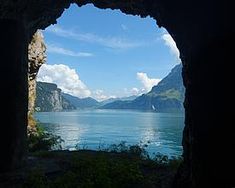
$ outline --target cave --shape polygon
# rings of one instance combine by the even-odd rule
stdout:
[[[232,110],[228,109],[228,104],[233,104],[234,99],[231,95],[232,83],[230,62],[233,57],[234,27],[231,3],[224,1],[200,0],[196,1],[142,0],[62,0],[57,2],[51,1],[25,1],[9,0],[0,2],[0,19],[1,29],[0,34],[1,48],[0,52],[2,61],[1,74],[2,90],[1,95],[5,103],[2,114],[1,139],[2,158],[0,165],[1,173],[20,167],[27,155],[26,148],[26,136],[28,95],[27,76],[28,69],[27,48],[33,34],[39,29],[44,29],[50,25],[56,23],[56,19],[61,16],[63,12],[72,3],[82,6],[91,3],[95,6],[102,9],[108,8],[119,9],[126,14],[138,15],[142,17],[150,16],[156,20],[158,26],[166,28],[175,41],[180,52],[183,65],[183,79],[186,90],[185,97],[185,126],[183,134],[183,154],[184,160],[175,178],[174,187],[184,188],[219,187],[235,187],[234,166],[234,155],[233,149],[235,145],[234,134],[232,130],[233,122]]]

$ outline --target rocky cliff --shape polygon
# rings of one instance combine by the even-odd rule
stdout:
[[[39,31],[37,31],[33,36],[31,42],[28,47],[28,97],[28,131],[32,131],[33,130],[35,126],[35,122],[32,116],[33,111],[34,113],[36,94],[36,76],[42,64],[44,64],[46,61],[46,48],[43,37],[42,33]]]
[[[36,95],[35,110],[38,111],[48,112],[49,111],[55,111],[72,110],[76,108],[67,100],[62,96],[62,93],[60,88],[58,88],[56,84],[50,83],[41,82],[37,82],[36,91]]]

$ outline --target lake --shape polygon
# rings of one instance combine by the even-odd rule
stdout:
[[[63,149],[73,150],[77,148],[84,149],[94,149],[96,150],[110,146],[112,144],[118,144],[122,141],[126,141],[126,145],[131,145],[138,144],[142,145],[146,144],[149,146],[145,149],[152,155],[159,152],[171,156],[178,156],[182,154],[182,133],[184,126],[184,114],[180,113],[166,113],[146,112],[126,110],[76,110],[78,111],[64,112],[39,112],[35,113],[35,118],[41,122],[46,131],[59,136],[65,141],[63,144]]]

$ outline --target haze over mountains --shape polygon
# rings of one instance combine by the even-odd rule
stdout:
[[[180,64],[175,66],[167,76],[158,83],[158,85],[153,87],[151,91],[146,94],[144,94],[131,101],[116,101],[112,103],[107,104],[101,107],[101,108],[106,109],[125,109],[146,110],[152,110],[162,112],[183,111],[184,109],[183,104],[185,89],[183,85],[182,77],[181,75],[182,69],[182,65]]]
[[[54,84],[38,82],[37,87],[36,111],[57,111],[79,109],[95,108],[104,109],[127,109],[142,110],[162,112],[169,112],[182,111],[184,110],[183,103],[185,90],[182,79],[181,73],[182,69],[182,65],[178,63],[171,71],[159,84],[153,87],[151,91],[138,97],[137,96],[133,96],[122,98],[113,98],[100,102],[90,97],[86,98],[79,98],[68,94],[62,93],[60,89]]]

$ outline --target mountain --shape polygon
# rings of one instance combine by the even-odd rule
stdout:
[[[136,99],[138,97],[135,95],[133,95],[128,97],[114,98],[110,98],[106,100],[100,102],[100,106],[106,105],[107,104],[112,103],[116,101],[128,101]]]
[[[106,100],[99,102],[96,100],[90,97],[84,98],[80,98],[70,95],[71,94],[62,93],[62,96],[66,99],[78,109],[91,108],[98,108],[107,104],[117,101],[126,101],[135,99],[138,96],[132,96],[120,98],[110,98]]]
[[[84,98],[80,98],[70,95],[71,94],[62,93],[62,96],[77,108],[77,109],[92,108],[98,107],[100,104],[99,102],[94,99],[90,97]]]
[[[36,111],[57,111],[77,109],[91,108],[112,109],[125,109],[148,110],[152,110],[160,112],[166,112],[183,111],[184,109],[183,105],[185,88],[184,89],[181,73],[182,69],[182,65],[180,64],[175,66],[167,76],[157,85],[152,88],[151,91],[138,97],[137,96],[133,96],[122,98],[113,98],[100,102],[90,97],[86,98],[79,98],[68,94],[62,93],[61,89],[58,88],[56,84],[37,82],[36,95],[36,103],[35,107]]]
[[[181,74],[182,70],[182,65],[180,64],[175,66],[167,76],[159,82],[159,84],[153,87],[151,91],[146,94],[144,94],[131,101],[121,101],[121,100],[110,103],[100,107],[100,108],[105,109],[125,109],[148,110],[152,110],[160,112],[166,112],[183,111],[184,109],[183,105],[185,89],[183,85],[183,82]]]
[[[75,109],[75,106],[71,104],[68,100],[63,97],[62,94],[61,89],[58,88],[56,84],[43,82],[37,82],[36,85],[36,93],[35,110],[38,111],[56,111],[71,110]]]
[[[119,98],[121,101],[128,101],[136,99],[138,96],[134,95],[131,96]]]

